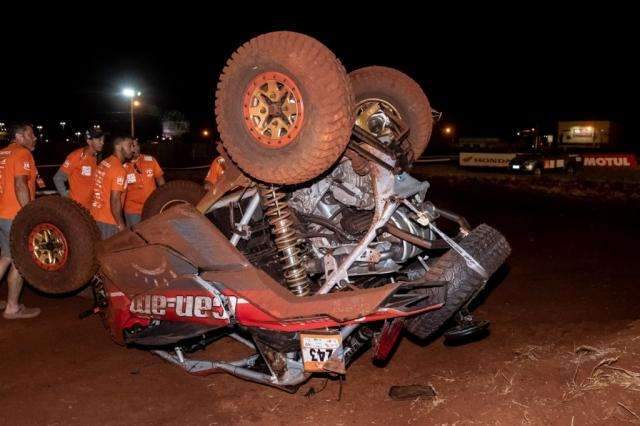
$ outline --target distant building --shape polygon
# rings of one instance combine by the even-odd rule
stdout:
[[[4,143],[8,141],[8,132],[4,122],[0,122],[0,143]]]
[[[581,148],[590,148],[613,147],[619,143],[620,135],[620,128],[617,124],[610,121],[562,121],[558,123],[558,141],[560,145]]]
[[[190,124],[185,118],[183,114],[177,111],[172,111],[164,115],[162,122],[162,140],[172,140],[179,137],[184,135],[189,132],[190,128]]]

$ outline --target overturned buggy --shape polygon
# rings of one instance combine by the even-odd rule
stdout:
[[[459,318],[456,334],[484,327],[469,316],[467,306],[511,252],[504,236],[485,224],[472,229],[462,217],[434,206],[427,198],[429,185],[406,173],[426,148],[433,124],[431,107],[422,89],[404,73],[384,67],[366,67],[347,74],[335,56],[318,41],[298,33],[278,32],[256,37],[240,47],[228,62],[219,80],[215,110],[227,170],[209,193],[195,183],[175,181],[158,190],[145,208],[143,223],[100,243],[96,226],[84,209],[70,200],[46,196],[26,206],[15,219],[11,235],[15,264],[30,284],[48,293],[71,293],[90,283],[95,296],[95,308],[118,343],[145,348],[197,375],[225,371],[239,377],[293,391],[312,374],[343,374],[354,356],[370,347],[376,360],[387,359],[403,329],[422,339],[434,334],[452,317]],[[190,354],[227,335],[253,348],[254,355],[232,362],[191,359]],[[450,235],[444,232],[443,221],[453,222],[458,231]]]

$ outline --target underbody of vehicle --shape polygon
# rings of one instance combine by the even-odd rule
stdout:
[[[457,317],[461,334],[479,325],[469,315],[467,307],[511,252],[503,235],[485,224],[472,229],[463,217],[435,206],[428,198],[429,183],[417,180],[406,171],[425,148],[431,132],[432,118],[428,100],[418,85],[400,72],[375,66],[347,73],[319,42],[295,33],[270,33],[248,42],[226,67],[218,87],[216,110],[226,171],[214,187],[202,197],[201,187],[193,198],[177,196],[170,185],[157,191],[160,208],[139,224],[89,248],[66,231],[82,221],[95,236],[95,230],[73,202],[42,199],[18,218],[11,233],[18,267],[27,280],[44,291],[59,293],[76,290],[81,283],[91,279],[97,306],[92,311],[101,315],[115,342],[147,349],[194,374],[204,375],[219,371],[293,392],[313,374],[344,374],[352,359],[370,347],[376,360],[387,360],[403,330],[423,339],[434,334],[452,317]],[[225,335],[250,347],[254,354],[236,361],[197,359],[190,356]],[[312,64],[281,52],[285,45],[327,60]],[[94,259],[85,270],[68,272],[79,250],[86,250],[80,258]]]

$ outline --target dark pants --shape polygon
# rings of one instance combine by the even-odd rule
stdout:
[[[126,223],[128,227],[131,227],[137,224],[141,221],[141,215],[139,214],[135,214],[125,213],[125,217]]]
[[[101,233],[102,238],[103,240],[109,238],[118,233],[118,229],[116,225],[110,224],[105,223],[97,221],[97,225]]]

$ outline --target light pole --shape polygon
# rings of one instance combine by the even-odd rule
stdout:
[[[449,139],[448,142],[451,148],[452,146],[453,148],[454,138],[454,129],[452,126],[448,125],[443,128],[443,134]]]
[[[122,95],[130,99],[130,114],[131,134],[131,138],[135,137],[135,126],[134,111],[134,107],[139,106],[140,102],[134,98],[142,96],[140,91],[136,91],[132,88],[124,88],[122,91]]]

